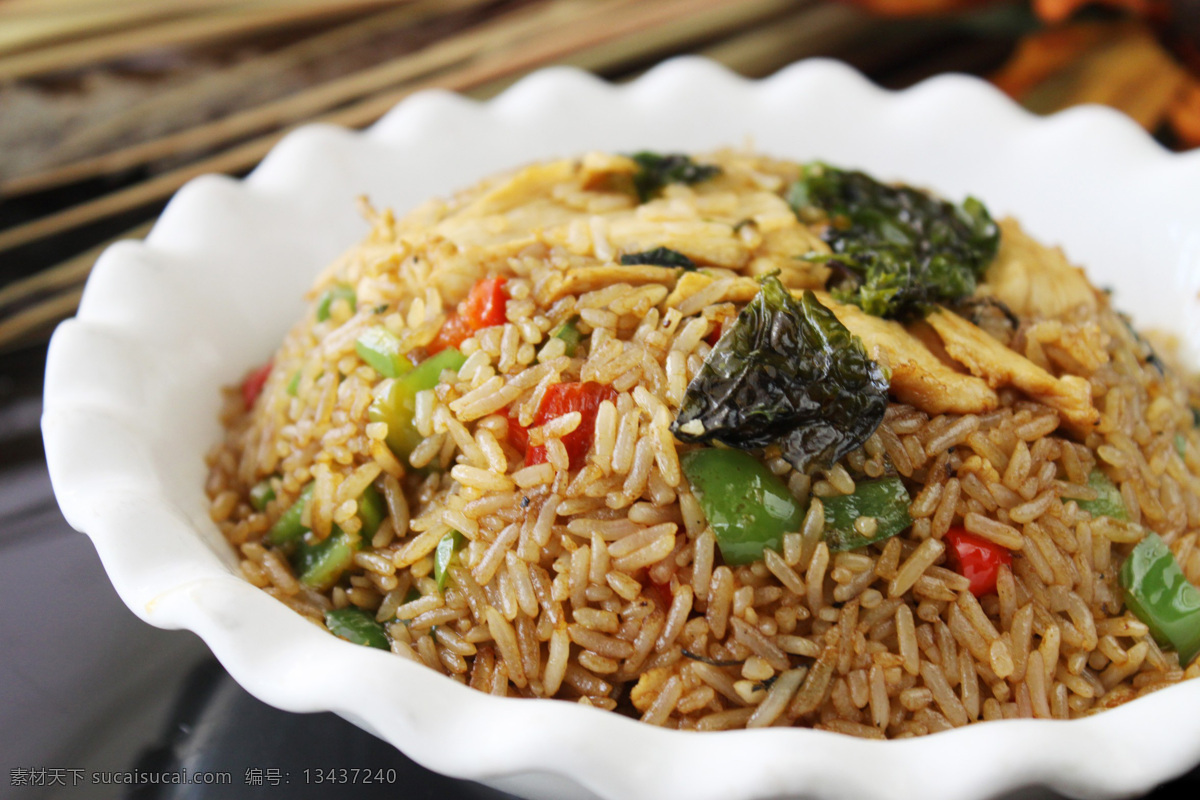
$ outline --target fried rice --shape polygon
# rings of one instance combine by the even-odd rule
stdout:
[[[339,630],[332,612],[355,608],[384,635],[375,644],[489,694],[576,701],[682,730],[802,725],[871,738],[901,738],[1004,717],[1076,719],[1200,674],[1128,607],[1119,569],[1149,533],[1162,537],[1190,584],[1200,584],[1200,440],[1196,378],[1146,341],[1062,253],[1033,241],[1011,219],[999,223],[999,250],[973,294],[980,314],[940,305],[919,319],[885,320],[825,292],[836,269],[821,219],[802,218],[785,198],[803,165],[736,150],[696,158],[716,170],[642,191],[635,158],[599,153],[526,167],[397,218],[364,205],[371,234],[317,277],[307,310],[267,365],[226,393],[225,436],[208,459],[212,519],[240,554],[243,577],[318,625]],[[711,444],[685,443],[672,428],[694,379],[770,274],[791,291],[813,290],[889,377],[886,411],[870,435],[833,463],[802,470],[774,443],[748,450],[788,491],[801,517],[754,560],[729,559],[681,460]],[[889,476],[903,482],[909,522],[900,533],[854,548],[831,547],[825,505]],[[412,450],[398,452],[388,422],[372,412],[411,368],[442,348],[456,324],[461,359],[411,396]],[[952,544],[965,534],[1005,551],[985,591],[977,593]],[[314,580],[296,554],[339,536],[350,544],[343,563]],[[358,341],[377,328],[407,362],[367,363]],[[593,387],[591,405],[547,415],[547,402],[569,387]],[[478,328],[480,283],[502,279],[490,322]],[[637,262],[662,247],[695,268]],[[272,533],[289,510],[303,538],[289,542]],[[362,499],[369,489],[383,500],[381,518],[368,522]],[[1096,503],[1106,492],[1124,513],[1099,514]],[[854,530],[871,535],[877,521],[864,516]]]

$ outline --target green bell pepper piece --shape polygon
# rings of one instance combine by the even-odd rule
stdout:
[[[249,499],[252,507],[257,511],[263,511],[270,502],[274,499],[276,495],[269,478],[261,481],[251,488],[249,492]]]
[[[361,536],[368,543],[380,526],[388,511],[385,500],[378,490],[369,485],[358,500],[357,515],[362,523]]]
[[[1086,511],[1094,517],[1105,516],[1120,520],[1128,520],[1126,508],[1120,491],[1102,471],[1096,469],[1091,472],[1088,478],[1088,486],[1098,493],[1098,497],[1093,500],[1076,500],[1079,508]]]
[[[281,545],[298,539],[309,530],[301,524],[304,509],[312,495],[313,484],[309,483],[304,489],[294,504],[285,511],[268,532],[267,539],[271,544]],[[358,516],[362,523],[362,537],[367,540],[374,536],[387,513],[387,507],[383,497],[373,486],[368,486],[358,501]]]
[[[312,544],[302,540],[298,543],[292,561],[300,582],[311,588],[323,591],[333,586],[352,562],[354,553],[364,545],[361,538],[351,536],[334,525],[333,531],[326,539]]]
[[[297,396],[301,377],[301,370],[296,370],[292,375],[286,388],[287,395],[294,397]]]
[[[412,370],[412,364],[407,358],[400,339],[383,325],[376,325],[365,330],[356,340],[355,349],[360,358],[377,372],[385,377],[396,378]]]
[[[347,284],[336,284],[323,292],[318,299],[316,311],[316,317],[318,321],[325,321],[329,319],[333,303],[337,300],[342,299],[347,300],[352,312],[356,311],[356,293],[353,287]]]
[[[1146,624],[1157,641],[1164,646],[1173,647],[1179,655],[1181,665],[1185,667],[1200,653],[1200,590],[1188,581],[1171,551],[1157,534],[1150,533],[1137,545],[1121,567],[1119,578],[1126,605],[1140,620]]]
[[[582,335],[577,325],[578,317],[573,317],[557,328],[551,335],[553,338],[557,338],[563,340],[565,345],[565,354],[570,357],[574,357],[578,347],[582,339]]]
[[[422,438],[413,423],[417,392],[436,388],[443,370],[459,370],[466,361],[465,356],[455,348],[448,348],[427,359],[410,372],[396,379],[387,392],[372,403],[368,410],[368,417],[371,422],[385,422],[388,426],[386,441],[393,453],[402,461],[406,461]]]
[[[1187,441],[1183,434],[1177,433],[1174,437],[1174,444],[1177,452],[1181,458],[1186,458]]]
[[[862,481],[857,483],[854,493],[842,496],[822,498],[825,519],[824,528],[824,538],[830,550],[835,552],[854,549],[895,536],[911,526],[912,521],[908,511],[911,499],[901,480],[897,476],[873,481]],[[877,524],[874,533],[867,535],[860,534],[855,527],[856,520],[865,517],[873,518]]]
[[[681,467],[714,532],[724,560],[729,564],[746,564],[761,559],[765,548],[781,550],[783,534],[800,531],[804,513],[783,482],[756,458],[740,450],[707,448],[688,452],[681,460]]]
[[[439,591],[444,592],[449,575],[447,571],[455,555],[466,543],[465,537],[459,531],[451,531],[443,536],[436,549],[434,563],[434,575]]]
[[[344,608],[325,612],[325,622],[330,632],[343,639],[352,643],[387,650],[391,650],[384,627],[375,620],[373,615],[359,608],[351,606]]]
[[[313,491],[314,483],[309,483],[301,492],[297,499],[276,521],[268,532],[266,537],[268,542],[273,545],[279,545],[294,541],[302,537],[307,530],[301,521],[304,510],[308,503]]]

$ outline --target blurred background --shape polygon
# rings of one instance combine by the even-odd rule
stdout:
[[[432,0],[0,0],[0,607],[0,759],[2,796],[101,798],[329,797],[498,798],[500,793],[428,773],[387,746],[330,714],[297,716],[266,707],[239,690],[191,633],[155,631],[131,616],[111,589],[90,542],[65,525],[50,490],[38,428],[46,342],[55,324],[74,312],[95,257],[112,240],[144,236],[169,197],[190,178],[207,172],[244,175],[291,127],[316,120],[364,128],[413,91],[439,87],[486,99],[538,67],[566,63],[621,82],[676,54],[703,54],[748,77],[765,76],[798,59],[820,55],[844,60],[884,87],[901,88],[946,71],[980,75],[1035,113],[1049,113],[1081,103],[1102,103],[1122,111],[1169,150],[1200,147],[1200,0]],[[92,783],[92,773],[136,768],[228,771],[229,786],[106,786]],[[393,781],[348,788],[304,779],[301,770],[310,767],[395,769]],[[1157,799],[1200,789],[1200,770],[1153,793]]]

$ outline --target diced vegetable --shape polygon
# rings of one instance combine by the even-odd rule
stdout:
[[[473,287],[467,298],[459,308],[459,314],[464,317],[473,330],[479,330],[485,328],[504,324],[506,320],[507,293],[504,288],[507,278],[502,276],[496,276],[478,281]]]
[[[372,486],[367,487],[357,501],[357,515],[362,524],[361,535],[365,542],[369,542],[377,531],[388,512],[386,502],[380,492]]]
[[[275,545],[280,545],[300,539],[307,530],[301,521],[305,509],[312,495],[314,487],[314,483],[309,483],[301,492],[297,499],[276,521],[267,534],[266,538],[269,543]]]
[[[1156,533],[1148,533],[1145,539],[1136,546],[1121,567],[1119,578],[1123,591],[1126,606],[1147,625],[1158,643],[1176,649],[1181,665],[1186,667],[1200,652],[1200,590],[1188,581],[1171,551]]]
[[[705,342],[714,347],[720,339],[723,331],[723,326],[721,322],[716,322],[705,338]]]
[[[435,339],[427,348],[430,354],[435,354],[452,347],[456,348],[476,331],[484,328],[503,324],[506,320],[507,294],[504,288],[507,278],[499,276],[479,280],[472,288],[467,298],[459,304],[455,312],[450,315]]]
[[[555,384],[548,387],[533,423],[535,427],[572,412],[581,412],[581,423],[572,431],[561,438],[570,460],[570,470],[579,469],[585,464],[587,453],[594,439],[595,421],[600,404],[606,399],[615,402],[618,393],[610,387],[592,381]],[[526,466],[547,462],[548,458],[545,445],[534,445],[526,449]],[[510,433],[516,422],[510,420]]]
[[[373,615],[362,609],[352,606],[325,612],[325,624],[329,630],[340,638],[355,644],[386,650],[391,650],[384,627],[374,619]]]
[[[269,478],[264,480],[254,485],[249,492],[249,498],[251,506],[257,511],[263,511],[276,495]]]
[[[1098,496],[1093,500],[1076,500],[1079,508],[1086,511],[1094,517],[1106,516],[1121,520],[1128,519],[1127,511],[1120,491],[1102,471],[1096,469],[1089,474],[1088,486],[1097,492]]]
[[[520,425],[515,410],[510,408],[506,413],[506,417],[508,422],[507,437],[508,442],[520,453],[526,454],[528,449],[528,442],[529,436],[527,428]]]
[[[263,389],[273,367],[273,361],[268,361],[265,365],[247,374],[241,385],[241,391],[244,407],[248,411],[252,408]]]
[[[724,560],[729,564],[746,564],[761,559],[765,548],[780,551],[784,534],[799,531],[804,518],[804,511],[792,496],[785,483],[756,458],[739,450],[704,448],[685,454],[681,459],[681,467],[715,535]]]
[[[294,397],[297,396],[301,377],[301,370],[296,370],[292,375],[286,388],[287,395]]]
[[[385,377],[395,378],[412,370],[413,366],[407,357],[407,352],[403,347],[402,341],[384,325],[377,325],[366,329],[356,340],[355,349],[360,358],[377,372]]]
[[[347,302],[352,313],[357,310],[356,299],[356,293],[353,287],[347,284],[337,284],[326,289],[319,297],[316,309],[316,317],[318,321],[325,321],[329,319],[333,304],[340,299]]]
[[[298,543],[301,550],[319,547],[323,542],[311,546],[304,543],[303,538],[309,529],[302,524],[302,517],[305,509],[312,496],[314,484],[310,483],[304,488],[296,501],[279,518],[266,535],[266,540],[273,545],[286,545],[290,543]],[[369,541],[381,524],[387,513],[386,503],[380,493],[374,487],[368,486],[358,500],[357,515],[361,523],[361,539],[365,542]],[[327,542],[341,532],[335,527],[333,534],[323,541]]]
[[[577,325],[577,317],[572,317],[557,328],[551,335],[553,338],[557,338],[563,340],[565,347],[565,354],[570,357],[574,357],[577,351],[578,346],[582,340],[582,335]]]
[[[658,247],[648,251],[637,253],[625,254],[620,257],[620,264],[625,265],[650,265],[683,269],[689,271],[696,269],[696,265],[688,256],[665,247]]]
[[[949,530],[944,537],[951,566],[970,581],[969,589],[977,598],[995,592],[1000,565],[1012,566],[1012,555],[1010,551],[990,541],[974,535],[961,528],[956,527]]]
[[[630,156],[638,164],[638,170],[634,175],[634,184],[641,202],[645,202],[653,197],[669,183],[693,184],[713,178],[721,172],[720,166],[695,163],[689,156],[681,154],[659,154],[643,150]]]
[[[903,319],[923,316],[938,302],[953,302],[970,295],[999,248],[999,231],[983,204],[970,196],[962,205],[955,205],[913,188],[884,185],[862,172],[840,170],[820,163],[808,165],[802,178],[790,187],[788,199],[801,220],[827,222],[822,236],[834,251],[827,261],[834,270],[830,286],[839,299],[855,303],[872,315]]]
[[[822,498],[825,519],[824,538],[831,551],[851,550],[895,536],[911,526],[912,521],[908,511],[911,499],[902,481],[897,477],[869,481],[859,481],[851,495]]]
[[[388,426],[386,442],[395,455],[406,462],[413,449],[423,440],[413,425],[417,392],[435,388],[443,371],[460,369],[467,359],[457,349],[449,348],[425,360],[410,372],[395,379],[385,394],[374,401],[368,409],[368,417],[371,422],[385,422]]]
[[[468,338],[473,334],[473,330],[465,319],[456,313],[449,316],[433,341],[428,345],[427,350],[430,355],[439,354],[448,349],[456,349]]]
[[[1187,442],[1183,434],[1177,433],[1174,437],[1174,445],[1177,452],[1182,459],[1186,457]]]
[[[466,539],[459,531],[451,531],[443,536],[436,548],[434,562],[434,576],[439,590],[444,592],[449,575],[447,571],[456,553],[465,545]]]
[[[887,407],[888,380],[882,368],[868,357],[863,346],[810,291],[797,301],[774,276],[767,276],[756,296],[727,328],[688,387],[672,432],[684,442],[718,442],[745,450],[778,443],[785,458],[798,470],[805,471],[815,465],[827,467],[860,445],[879,427]]]
[[[324,591],[334,585],[342,574],[352,563],[354,553],[362,547],[362,540],[358,535],[352,536],[335,525],[330,535],[317,543],[310,543],[301,539],[298,543],[292,560],[299,581],[308,587]]]

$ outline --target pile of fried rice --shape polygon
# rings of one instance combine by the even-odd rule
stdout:
[[[973,295],[984,313],[941,306],[915,320],[880,319],[826,291],[834,270],[822,221],[803,217],[786,199],[804,166],[735,150],[695,157],[710,170],[644,190],[634,157],[599,153],[529,166],[397,218],[364,206],[372,229],[366,239],[318,276],[307,312],[266,365],[226,392],[224,440],[209,454],[211,517],[240,555],[244,578],[323,628],[354,608],[381,646],[488,694],[572,700],[681,730],[803,725],[871,738],[907,738],[989,719],[1082,717],[1200,674],[1127,606],[1119,569],[1146,536],[1160,536],[1191,585],[1200,584],[1200,442],[1196,379],[1149,344],[1062,253],[1033,241],[1010,219],[998,223],[999,248]],[[725,559],[717,531],[680,463],[689,453],[725,444],[684,442],[672,426],[708,356],[760,289],[767,275],[795,293],[812,289],[887,375],[886,411],[870,435],[834,462],[801,471],[774,443],[745,450],[778,479],[801,512],[796,524],[753,560]],[[891,477],[904,483],[911,522],[899,533],[857,548],[830,547],[824,505],[868,482]],[[412,450],[397,452],[389,422],[371,411],[408,369],[450,346],[464,357],[414,394]],[[306,579],[295,548],[314,549],[334,535],[351,544],[345,565]],[[390,378],[362,356],[361,337],[382,326],[404,360]],[[951,542],[965,538],[1001,552],[981,592]],[[589,395],[586,411],[546,412],[558,384]],[[302,538],[285,542],[270,533],[290,509]],[[371,490],[384,501],[382,520],[366,521],[362,498]],[[635,262],[660,248],[687,265]],[[1096,501],[1107,493],[1123,513],[1098,514]],[[478,286],[494,291],[480,327]],[[869,538],[876,521],[865,517],[853,527]]]

